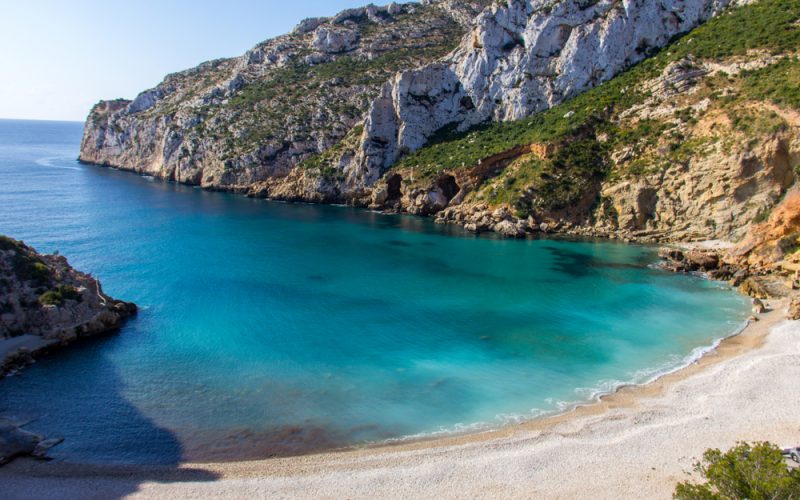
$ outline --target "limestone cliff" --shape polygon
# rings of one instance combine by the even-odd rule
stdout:
[[[489,0],[433,0],[415,4],[393,4],[346,10],[333,17],[305,19],[292,33],[261,43],[240,57],[208,62],[189,70],[167,76],[162,83],[131,100],[102,101],[92,109],[86,123],[80,156],[83,161],[118,167],[203,187],[228,190],[245,189],[259,181],[284,177],[305,159],[338,143],[358,124],[383,83],[397,71],[436,60],[455,48],[471,20]]]
[[[0,376],[26,362],[39,350],[44,350],[68,344],[79,338],[107,332],[120,327],[124,319],[136,312],[136,305],[115,300],[105,294],[97,280],[72,268],[62,255],[40,255],[27,245],[0,235]]]
[[[547,109],[605,81],[663,47],[675,36],[690,30],[728,6],[732,0],[662,0],[598,1],[576,0],[555,2],[544,0],[508,0],[506,5],[496,4],[479,15],[472,30],[455,51],[439,63],[400,73],[382,89],[380,97],[371,105],[365,124],[361,148],[353,163],[345,169],[351,182],[370,185],[403,154],[420,149],[435,132],[448,125],[462,130],[487,121],[517,120]]]
[[[759,3],[733,9],[691,32],[623,74],[549,110],[524,119],[497,124],[482,125],[463,132],[445,130],[417,152],[403,156],[375,186],[371,203],[413,213],[436,213],[439,221],[461,224],[473,231],[494,231],[515,237],[543,230],[651,241],[739,240],[776,205],[795,182],[800,161],[800,73],[800,4],[786,0],[763,0]]]

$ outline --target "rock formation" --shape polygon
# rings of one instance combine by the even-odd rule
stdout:
[[[506,5],[496,4],[479,15],[471,32],[454,52],[441,62],[400,73],[382,88],[380,97],[371,104],[365,123],[360,152],[346,170],[350,183],[370,185],[403,154],[422,148],[432,134],[443,127],[456,125],[460,131],[486,121],[516,120],[544,110],[610,79],[665,45],[676,35],[687,32],[729,5],[732,0],[684,0],[582,1],[508,0]]]
[[[113,299],[105,294],[97,280],[72,268],[64,257],[59,255],[41,255],[22,243],[0,235],[0,377],[28,363],[37,354],[66,345],[80,338],[104,333],[119,328],[124,320],[136,312],[136,305]]]

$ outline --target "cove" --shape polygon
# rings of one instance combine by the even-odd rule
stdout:
[[[118,334],[48,357],[17,376],[0,381],[0,414],[32,421],[29,430],[66,438],[51,454],[69,462],[142,464],[261,458],[498,426],[558,410],[627,382],[643,382],[681,365],[717,340],[734,332],[748,316],[748,301],[723,285],[694,277],[666,273],[651,266],[657,260],[653,248],[604,242],[575,242],[543,239],[518,241],[479,237],[420,218],[384,215],[345,207],[280,204],[199,190],[76,162],[81,123],[0,121],[0,231],[46,252],[61,251],[76,268],[98,275],[109,295],[138,303],[142,312]]]

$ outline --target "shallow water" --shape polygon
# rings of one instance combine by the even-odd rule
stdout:
[[[109,295],[138,303],[142,312],[118,334],[55,355],[0,383],[0,414],[36,420],[27,428],[67,439],[52,452],[59,459],[83,462],[169,463],[187,460],[251,458],[298,453],[418,435],[494,426],[556,410],[625,381],[641,382],[681,364],[699,348],[733,332],[747,315],[747,301],[721,285],[690,276],[674,275],[649,267],[656,259],[653,249],[630,245],[542,240],[513,241],[474,236],[418,218],[383,215],[349,208],[272,203],[223,193],[212,193],[75,162],[82,128],[78,123],[0,121],[0,232],[26,241],[43,252],[61,251],[78,268],[99,276]]]

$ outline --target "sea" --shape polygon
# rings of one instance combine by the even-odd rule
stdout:
[[[109,295],[138,304],[141,312],[117,333],[85,341],[46,357],[20,373],[0,381],[0,416],[28,423],[26,429],[65,441],[50,451],[55,460],[75,463],[150,464],[259,459],[367,446],[492,429],[567,410],[626,384],[644,383],[691,362],[723,338],[739,331],[748,314],[748,302],[724,284],[658,269],[656,248],[602,241],[573,241],[547,238],[512,240],[476,235],[420,217],[384,214],[350,207],[279,203],[190,187],[77,161],[82,123],[0,120],[0,232],[48,253],[60,252],[74,267],[98,277]]]

